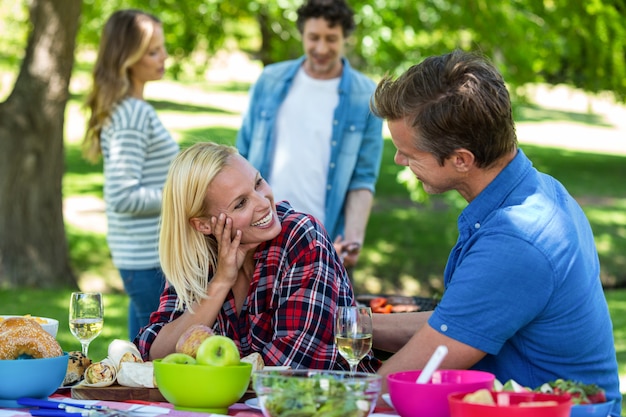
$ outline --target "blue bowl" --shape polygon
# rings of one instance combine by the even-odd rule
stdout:
[[[58,357],[38,359],[28,359],[0,360],[0,407],[9,408],[22,407],[15,401],[21,397],[27,397],[45,399],[54,393],[62,384],[66,374],[68,365],[68,355],[65,351],[64,355]]]
[[[571,410],[570,417],[607,417],[609,414],[614,404],[614,400],[613,400],[602,403],[592,404],[582,404],[572,405]]]

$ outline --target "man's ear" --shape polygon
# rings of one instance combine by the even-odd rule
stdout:
[[[467,172],[474,168],[475,157],[472,152],[464,148],[460,148],[455,150],[452,156],[452,161],[458,172]]]
[[[212,231],[208,219],[204,218],[192,218],[188,221],[194,229],[201,233],[205,235],[210,235]]]

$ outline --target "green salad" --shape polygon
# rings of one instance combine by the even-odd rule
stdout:
[[[352,380],[348,383],[332,376],[315,374],[308,377],[297,378],[295,377],[287,378],[283,375],[268,374],[263,376],[263,386],[255,382],[255,389],[261,405],[270,417],[363,417],[368,416],[373,400],[366,395],[367,381]]]

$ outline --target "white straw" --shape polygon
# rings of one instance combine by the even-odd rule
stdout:
[[[424,384],[429,382],[433,374],[438,368],[445,356],[447,355],[448,351],[447,347],[444,345],[439,345],[430,358],[426,365],[420,374],[415,383]]]

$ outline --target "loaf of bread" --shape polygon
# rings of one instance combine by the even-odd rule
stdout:
[[[34,358],[46,358],[55,357],[63,355],[63,351],[56,339],[43,329],[41,325],[35,320],[29,317],[10,317],[0,321],[0,360],[15,359],[23,355]]]

